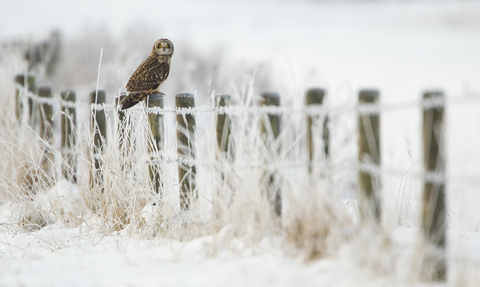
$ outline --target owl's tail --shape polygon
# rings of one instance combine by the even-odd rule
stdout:
[[[130,108],[134,106],[139,102],[145,98],[146,98],[147,94],[145,93],[130,93],[129,95],[122,99],[120,103],[121,107],[121,110],[124,110]]]

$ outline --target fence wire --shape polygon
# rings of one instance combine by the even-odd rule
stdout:
[[[263,113],[277,115],[292,115],[299,114],[307,116],[325,116],[332,117],[349,114],[353,114],[366,116],[411,109],[433,109],[458,104],[480,102],[480,95],[474,95],[469,97],[446,98],[436,97],[430,99],[391,104],[360,104],[349,106],[312,105],[299,108],[294,108],[283,106],[251,106],[237,105],[213,107],[207,106],[201,106],[190,108],[177,108],[169,107],[165,108],[155,107],[150,108],[139,105],[130,108],[128,112],[144,112],[148,114],[165,115],[169,114],[182,115],[215,114],[236,116],[243,115],[253,115]],[[401,177],[407,174],[419,180],[423,180],[428,183],[441,184],[448,182],[461,182],[476,187],[480,182],[480,175],[470,176],[465,176],[442,172],[436,172],[404,170],[381,166],[366,162],[351,164],[358,171],[368,172],[373,175],[380,176],[387,175]],[[120,105],[104,103],[100,104],[91,104],[65,101],[61,99],[40,97],[16,82],[16,87],[18,91],[40,104],[59,105],[70,108],[87,109],[94,111],[120,111]],[[188,166],[202,166],[222,169],[221,163],[214,161],[206,161],[192,160],[176,157],[178,158],[159,159],[146,161],[152,164],[180,164]],[[283,161],[279,163],[270,165],[260,164],[251,164],[243,166],[234,166],[235,169],[250,168],[256,168],[271,171],[296,168],[304,168],[312,163]],[[319,168],[323,170],[344,168],[344,164],[327,163]]]
[[[128,110],[133,111],[143,111],[150,114],[164,115],[167,114],[194,114],[213,113],[235,115],[265,113],[276,115],[302,114],[309,116],[327,115],[331,116],[354,113],[362,115],[373,115],[380,114],[384,112],[391,112],[416,108],[427,109],[439,108],[454,104],[461,104],[475,102],[480,102],[480,95],[474,95],[470,97],[445,98],[437,97],[427,99],[402,103],[386,104],[379,103],[377,104],[360,104],[349,106],[343,106],[313,105],[300,108],[295,108],[284,106],[252,106],[236,105],[216,107],[205,106],[201,106],[190,108],[176,108],[170,107],[164,108],[154,107],[150,108],[146,107],[143,108],[139,105],[133,107]],[[61,99],[40,97],[16,82],[16,88],[28,97],[42,104],[57,105],[61,105],[70,108],[87,108],[98,111],[102,110],[109,111],[120,110],[120,106],[108,103],[96,104],[81,103],[65,101]]]

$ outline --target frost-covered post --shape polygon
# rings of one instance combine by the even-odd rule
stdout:
[[[130,140],[130,131],[126,129],[125,115],[126,115],[125,111],[121,110],[120,102],[129,94],[125,93],[122,93],[117,97],[115,99],[115,105],[117,108],[118,121],[117,130],[119,142],[119,149],[122,154],[124,154],[125,150],[125,148],[129,148]]]
[[[314,88],[308,90],[305,97],[305,102],[308,107],[316,106],[321,107],[325,94],[325,90],[318,88]],[[311,173],[314,159],[315,158],[314,151],[313,132],[312,126],[315,118],[319,117],[310,115],[307,118],[307,141],[310,161],[309,166],[309,170]],[[329,151],[329,138],[328,121],[328,117],[325,115],[323,122],[322,139],[323,137],[323,156],[328,159]]]
[[[212,208],[216,218],[220,217],[222,207],[227,206],[231,203],[233,198],[232,189],[229,179],[224,171],[229,164],[233,162],[234,151],[231,141],[231,133],[232,125],[231,116],[224,112],[220,112],[220,110],[233,104],[231,95],[220,94],[215,97],[215,106],[217,110],[215,121],[216,123],[216,136],[217,150],[216,157],[222,167],[219,172],[219,179],[217,182],[216,196],[213,197],[212,202]],[[223,203],[227,203],[227,205],[221,204]]]
[[[216,138],[218,147],[220,152],[222,156],[227,157],[227,152],[229,149],[230,138],[231,132],[231,121],[230,116],[225,113],[221,113],[217,112],[216,117]],[[215,98],[215,105],[217,108],[230,106],[232,104],[232,100],[230,95],[217,95]]]
[[[180,204],[181,210],[187,210],[191,207],[193,200],[197,198],[196,184],[195,180],[196,176],[196,166],[190,163],[181,162],[182,160],[189,161],[195,161],[195,129],[196,123],[194,114],[188,113],[177,113],[177,152],[179,160],[178,168],[180,191]],[[180,93],[176,95],[176,107],[179,109],[195,107],[195,99],[193,94],[187,93]]]
[[[119,123],[118,128],[118,132],[121,134],[119,135],[123,135],[124,129],[125,128],[122,124],[125,118],[125,111],[121,110],[120,102],[129,94],[126,93],[120,93],[120,95],[119,96],[115,98],[115,106],[117,107],[118,117],[118,121]]]
[[[268,112],[262,115],[261,127],[262,137],[264,141],[267,154],[263,156],[265,157],[265,165],[269,165],[272,161],[274,159],[280,156],[280,142],[278,139],[281,129],[281,115],[277,113],[268,113]],[[279,179],[275,171],[267,170],[264,179],[266,183],[266,195],[276,215],[280,217],[281,215],[282,202],[281,197],[281,191],[278,183]],[[275,107],[280,107],[280,97],[278,93],[270,92],[265,92],[261,94],[260,105],[266,107],[270,106]]]
[[[94,163],[90,181],[92,188],[99,184],[102,185],[103,178],[101,168],[101,159],[104,148],[103,147],[106,140],[106,115],[105,111],[102,106],[102,104],[106,103],[106,92],[102,90],[94,91],[90,92],[90,103],[93,105],[91,115],[91,131],[93,135],[94,145],[93,155]]]
[[[161,193],[160,165],[157,161],[160,159],[159,154],[160,155],[159,151],[163,150],[164,130],[163,115],[154,113],[149,113],[147,117],[153,138],[153,142],[148,145],[148,150],[151,157],[151,162],[149,165],[149,170],[150,180],[153,187],[157,194]],[[164,107],[164,100],[165,94],[161,93],[153,94],[147,97],[147,104],[148,108],[152,108],[157,107],[163,109]],[[156,157],[153,155],[157,155]]]
[[[41,99],[45,99],[47,102],[42,103],[38,104],[40,117],[39,126],[39,133],[41,138],[50,146],[51,146],[53,139],[53,109],[52,104],[47,101],[52,101],[52,87],[49,85],[41,85],[36,92]],[[54,163],[53,153],[48,151],[50,151],[50,147],[45,147],[42,159],[42,167],[44,171],[47,171],[50,165]]]
[[[380,164],[380,118],[379,113],[372,110],[367,110],[361,109],[358,116],[359,142],[358,160],[360,164],[368,164],[368,167],[378,167]],[[380,220],[381,211],[380,204],[380,177],[378,173],[367,168],[361,168],[358,175],[359,185],[359,209],[361,221],[365,222],[372,219],[376,221]],[[359,93],[359,103],[365,107],[370,107],[377,108],[379,100],[379,90],[361,90]]]
[[[76,136],[75,134],[77,122],[76,108],[73,106],[76,101],[76,94],[74,90],[65,90],[61,92],[61,97],[63,102],[61,108],[62,112],[61,119],[61,145],[62,147],[61,152],[63,160],[62,165],[62,173],[65,178],[73,183],[77,183],[76,154],[74,149],[76,142]]]
[[[423,143],[424,167],[427,173],[424,183],[423,205],[422,216],[422,226],[427,246],[426,265],[433,266],[433,279],[444,281],[446,278],[446,261],[445,257],[446,239],[446,228],[445,185],[444,178],[445,166],[444,127],[443,123],[444,111],[444,94],[440,91],[428,91],[423,94],[424,105],[423,114]],[[427,253],[431,250],[431,254]]]
[[[16,86],[16,106],[15,110],[17,119],[21,122],[24,110],[24,103],[28,104],[27,105],[28,113],[26,116],[27,122],[31,122],[32,115],[33,109],[33,99],[27,95]],[[28,91],[35,94],[36,88],[35,77],[30,74],[24,75],[26,74],[20,74],[15,77],[15,83],[24,87],[26,86]]]

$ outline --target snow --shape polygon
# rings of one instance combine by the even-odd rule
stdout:
[[[5,234],[2,246],[2,285],[7,286],[227,286],[386,286],[413,286],[407,281],[403,282],[390,275],[380,275],[370,269],[357,266],[349,256],[325,258],[316,262],[306,263],[300,259],[287,256],[277,242],[266,239],[253,250],[245,246],[239,254],[226,249],[217,251],[212,255],[210,248],[214,245],[212,236],[185,242],[155,240],[151,241],[124,238],[120,236],[104,236],[98,233],[80,234],[78,229],[68,229],[53,225],[33,233]],[[408,233],[408,230],[400,230],[396,233]],[[418,283],[414,286],[430,286]]]
[[[451,270],[448,285],[460,284],[463,273],[466,286],[475,286],[480,268],[479,197],[477,188],[480,168],[479,98],[480,89],[480,2],[476,1],[252,1],[185,0],[177,1],[140,0],[136,1],[4,1],[0,2],[0,42],[21,38],[44,39],[52,28],[60,28],[67,39],[72,39],[86,28],[93,29],[102,26],[116,36],[124,35],[124,31],[138,27],[170,39],[175,43],[184,43],[205,54],[221,47],[231,62],[240,61],[252,66],[258,63],[273,63],[278,82],[271,88],[294,98],[307,87],[314,85],[326,87],[333,96],[326,100],[332,105],[351,104],[358,89],[368,87],[380,88],[383,103],[409,103],[419,100],[421,93],[427,88],[442,88],[447,95],[448,109],[448,173],[453,176],[447,183],[449,206],[448,254],[451,262],[460,262]],[[160,238],[148,239],[121,233],[104,234],[83,224],[76,228],[65,226],[52,215],[49,225],[37,231],[23,231],[11,219],[14,203],[5,201],[0,208],[0,286],[445,286],[445,283],[430,283],[411,280],[409,258],[414,252],[418,229],[411,221],[398,227],[394,213],[398,198],[406,198],[407,212],[412,218],[418,217],[418,206],[407,206],[417,198],[415,182],[407,171],[413,166],[419,171],[421,155],[419,135],[420,112],[416,110],[400,110],[382,115],[382,157],[384,162],[396,164],[395,168],[406,171],[405,176],[386,177],[384,187],[389,192],[385,198],[386,221],[391,223],[390,237],[395,240],[392,263],[400,266],[394,272],[380,271],[355,259],[356,243],[350,243],[338,252],[314,261],[307,261],[280,235],[267,236],[253,247],[240,237],[232,241],[224,240],[228,233],[228,226],[215,234],[187,241],[168,240]],[[74,209],[78,191],[59,186],[55,192],[64,197],[66,209]],[[177,52],[187,48],[176,45]],[[338,141],[347,135],[337,134]],[[166,89],[174,89],[166,83]]]

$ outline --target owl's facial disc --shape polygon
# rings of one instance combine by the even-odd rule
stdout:
[[[157,54],[164,55],[169,55],[173,54],[173,50],[174,50],[173,44],[170,40],[166,39],[160,39],[156,41],[153,48]]]

